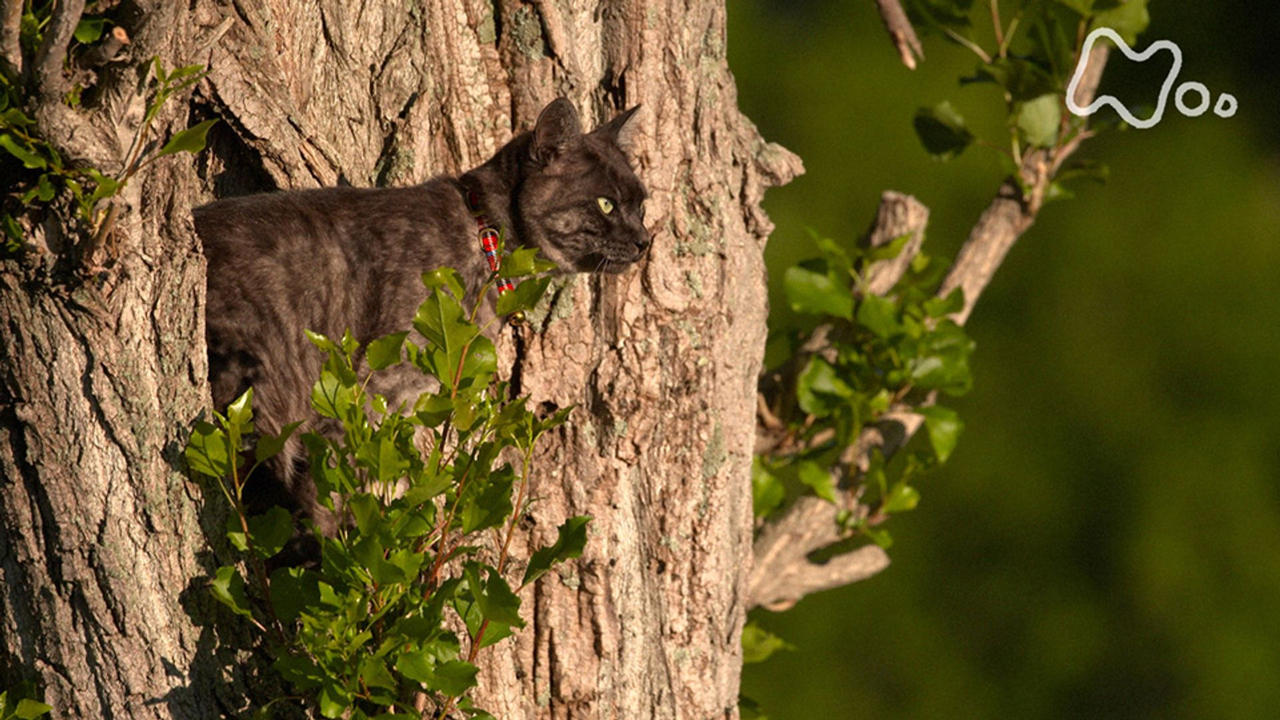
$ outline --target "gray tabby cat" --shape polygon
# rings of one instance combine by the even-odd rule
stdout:
[[[533,130],[516,136],[484,164],[458,177],[438,176],[419,186],[383,189],[334,188],[253,195],[221,200],[194,210],[194,221],[208,260],[207,335],[213,401],[219,409],[253,385],[256,427],[273,435],[291,421],[312,417],[309,401],[311,387],[319,373],[322,356],[303,335],[304,328],[336,338],[348,329],[363,343],[407,327],[426,292],[420,280],[422,272],[445,265],[458,270],[473,296],[491,272],[480,245],[470,199],[490,225],[501,229],[506,247],[535,246],[563,270],[619,272],[642,257],[652,240],[643,225],[643,202],[647,194],[617,142],[635,107],[592,132],[583,134],[574,106],[561,97],[542,110]],[[250,483],[245,496],[253,512],[279,505],[327,526],[332,522],[316,503],[316,491],[296,439],[278,456],[267,477]]]

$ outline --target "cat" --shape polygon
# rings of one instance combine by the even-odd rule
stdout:
[[[287,423],[313,416],[308,399],[324,358],[303,335],[308,329],[337,339],[348,329],[362,343],[408,327],[426,292],[420,279],[423,272],[443,266],[455,268],[465,281],[470,302],[492,271],[478,237],[478,226],[498,228],[506,248],[531,245],[565,271],[619,273],[643,257],[652,241],[643,223],[646,192],[618,143],[638,105],[591,132],[583,134],[574,105],[562,97],[544,107],[533,129],[515,136],[488,161],[458,177],[440,176],[413,187],[360,189],[347,187],[259,194],[220,200],[194,209],[195,228],[208,262],[206,327],[212,400],[219,409],[253,386],[256,429],[276,435]],[[254,513],[279,505],[333,533],[335,520],[319,504],[299,443],[295,438],[245,489],[246,503]]]

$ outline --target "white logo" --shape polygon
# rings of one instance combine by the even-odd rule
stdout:
[[[1089,34],[1081,50],[1080,57],[1066,92],[1066,105],[1072,113],[1081,116],[1091,115],[1104,105],[1109,105],[1130,125],[1139,129],[1147,129],[1157,124],[1162,118],[1170,91],[1182,66],[1182,51],[1176,44],[1167,40],[1156,41],[1141,53],[1134,52],[1112,28],[1098,27]],[[1091,49],[1099,37],[1104,37],[1112,41],[1128,59],[1138,62],[1144,62],[1157,52],[1166,49],[1172,52],[1174,60],[1169,72],[1162,85],[1156,107],[1150,118],[1138,119],[1112,95],[1101,95],[1086,107],[1081,107],[1075,100],[1075,94],[1085,70]],[[1173,100],[1179,112],[1190,117],[1197,117],[1205,113],[1210,103],[1210,93],[1203,83],[1188,81],[1178,86]],[[1229,118],[1235,114],[1238,107],[1236,97],[1223,92],[1212,110],[1221,118]],[[1190,91],[1199,95],[1199,103],[1192,108],[1185,103],[1185,97]]]

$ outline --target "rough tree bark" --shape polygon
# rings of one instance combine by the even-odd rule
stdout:
[[[118,219],[102,246],[86,246],[51,221],[30,230],[39,261],[0,264],[0,565],[3,680],[33,673],[62,717],[213,718],[237,705],[209,653],[213,637],[193,622],[203,598],[199,492],[181,474],[178,455],[190,422],[206,406],[202,260],[192,230],[189,208],[216,197],[277,188],[411,183],[478,164],[557,94],[571,99],[589,123],[642,103],[633,155],[651,194],[647,212],[656,241],[644,266],[617,277],[571,277],[557,283],[547,313],[504,340],[505,361],[535,403],[580,406],[571,425],[544,445],[536,469],[533,541],[546,543],[563,517],[584,512],[596,517],[585,554],[527,591],[523,607],[529,628],[483,653],[479,704],[502,718],[736,718],[741,628],[747,604],[752,532],[749,466],[754,439],[754,400],[765,331],[763,244],[771,226],[758,206],[764,190],[802,172],[798,158],[762,138],[740,113],[725,56],[725,10],[719,0],[496,0],[192,0],[124,0],[112,14],[133,40],[122,57],[99,72],[100,97],[83,112],[61,106],[58,41],[39,53],[27,75],[41,102],[40,123],[66,154],[115,173],[122,165],[144,101],[143,70],[152,54],[171,66],[205,64],[210,72],[191,95],[171,101],[159,118],[158,136],[205,118],[220,117],[205,155],[169,157],[138,174],[118,200]],[[55,2],[55,29],[72,27],[83,1]],[[67,263],[93,271],[88,280],[67,280]]]

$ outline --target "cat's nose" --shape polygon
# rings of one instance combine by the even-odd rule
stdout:
[[[638,251],[642,253],[647,250],[652,243],[652,236],[647,231],[643,231],[634,236],[633,241]]]

